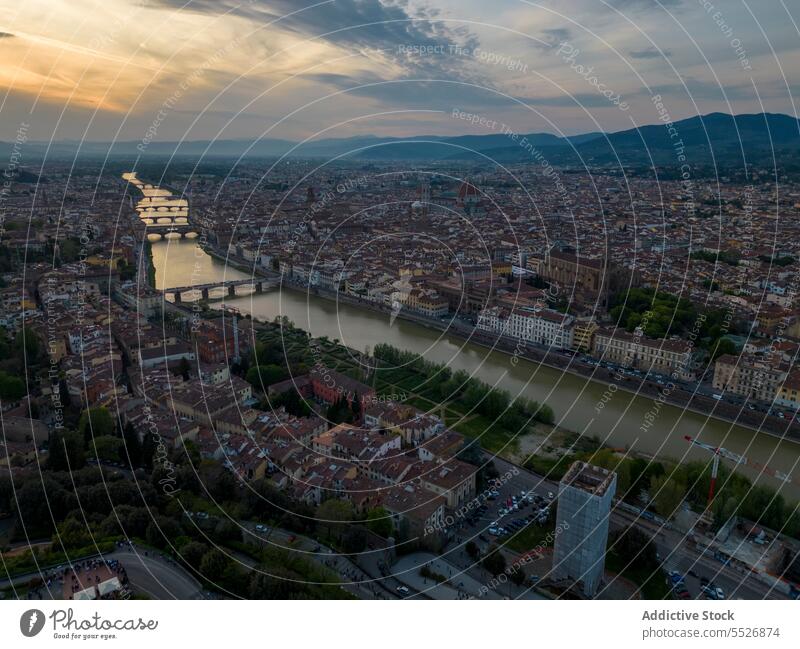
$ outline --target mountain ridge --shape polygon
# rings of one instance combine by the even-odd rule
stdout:
[[[548,133],[518,134],[516,140],[506,133],[466,134],[451,136],[425,135],[402,137],[385,137],[369,135],[313,140],[301,143],[284,139],[266,139],[255,141],[243,139],[150,142],[146,147],[139,141],[98,142],[58,141],[51,143],[29,141],[25,144],[28,155],[73,156],[139,156],[146,158],[159,156],[258,157],[346,158],[350,160],[379,161],[424,161],[431,162],[492,159],[502,163],[520,163],[534,160],[533,147],[552,164],[679,164],[682,156],[693,163],[720,163],[733,157],[750,162],[800,153],[800,120],[781,113],[732,114],[716,112],[675,121],[670,131],[665,123],[650,124],[614,132],[591,132],[563,137]],[[8,142],[2,142],[0,146],[13,146]]]

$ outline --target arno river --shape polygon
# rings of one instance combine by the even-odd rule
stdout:
[[[716,446],[723,446],[752,460],[793,475],[800,469],[800,444],[780,441],[770,436],[663,404],[647,433],[640,430],[646,414],[653,410],[653,400],[617,390],[599,411],[595,407],[603,398],[607,386],[521,359],[514,365],[509,356],[397,318],[390,326],[389,316],[293,291],[284,290],[227,300],[243,312],[266,321],[282,314],[314,336],[327,336],[360,351],[382,342],[420,353],[428,360],[447,363],[452,368],[466,370],[489,384],[496,384],[512,393],[547,403],[553,408],[559,424],[568,429],[597,436],[612,447],[627,447],[645,454],[680,460],[693,459],[708,460],[707,454],[690,448],[682,436],[690,435]],[[152,242],[157,288],[247,277],[244,273],[212,258],[200,249],[192,239],[170,239]],[[787,483],[781,493],[792,499],[800,498],[800,488]],[[754,470],[739,468],[750,479],[757,477]],[[777,487],[777,480],[762,476],[759,480]]]

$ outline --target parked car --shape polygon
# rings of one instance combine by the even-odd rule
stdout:
[[[671,583],[676,585],[677,584],[684,583],[685,580],[683,575],[676,571],[669,571],[669,576]]]
[[[408,596],[410,594],[410,590],[405,586],[401,585],[396,588],[396,591],[400,594],[404,596]]]
[[[704,586],[702,590],[703,594],[709,599],[720,600],[724,600],[725,598],[724,592],[721,588],[717,587],[712,584],[707,584],[709,585]]]

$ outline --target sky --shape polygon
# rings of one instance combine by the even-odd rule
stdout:
[[[25,0],[0,3],[0,85],[0,139],[13,140],[22,129],[30,140],[154,141],[279,138],[297,140],[372,134],[382,136],[485,134],[507,127],[518,132],[578,133],[615,130],[717,111],[732,113],[776,112],[797,115],[795,96],[800,86],[800,0],[350,0]]]

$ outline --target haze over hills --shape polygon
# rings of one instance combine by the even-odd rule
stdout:
[[[68,156],[151,157],[156,156],[271,157],[275,156],[341,158],[375,161],[496,161],[502,163],[538,162],[545,158],[550,164],[583,165],[654,164],[668,166],[685,162],[678,157],[681,152],[690,164],[741,165],[743,160],[771,164],[773,155],[779,163],[794,162],[794,157],[800,150],[800,120],[787,115],[768,113],[735,115],[713,113],[677,121],[671,131],[662,123],[606,134],[595,132],[566,137],[545,133],[519,134],[514,140],[510,134],[498,133],[484,135],[391,137],[365,136],[316,140],[300,143],[280,139],[195,141],[173,142],[152,142],[144,148],[138,141],[120,141],[115,143],[63,141],[50,144],[30,141],[25,144],[26,156]],[[10,150],[12,143],[4,143]]]

